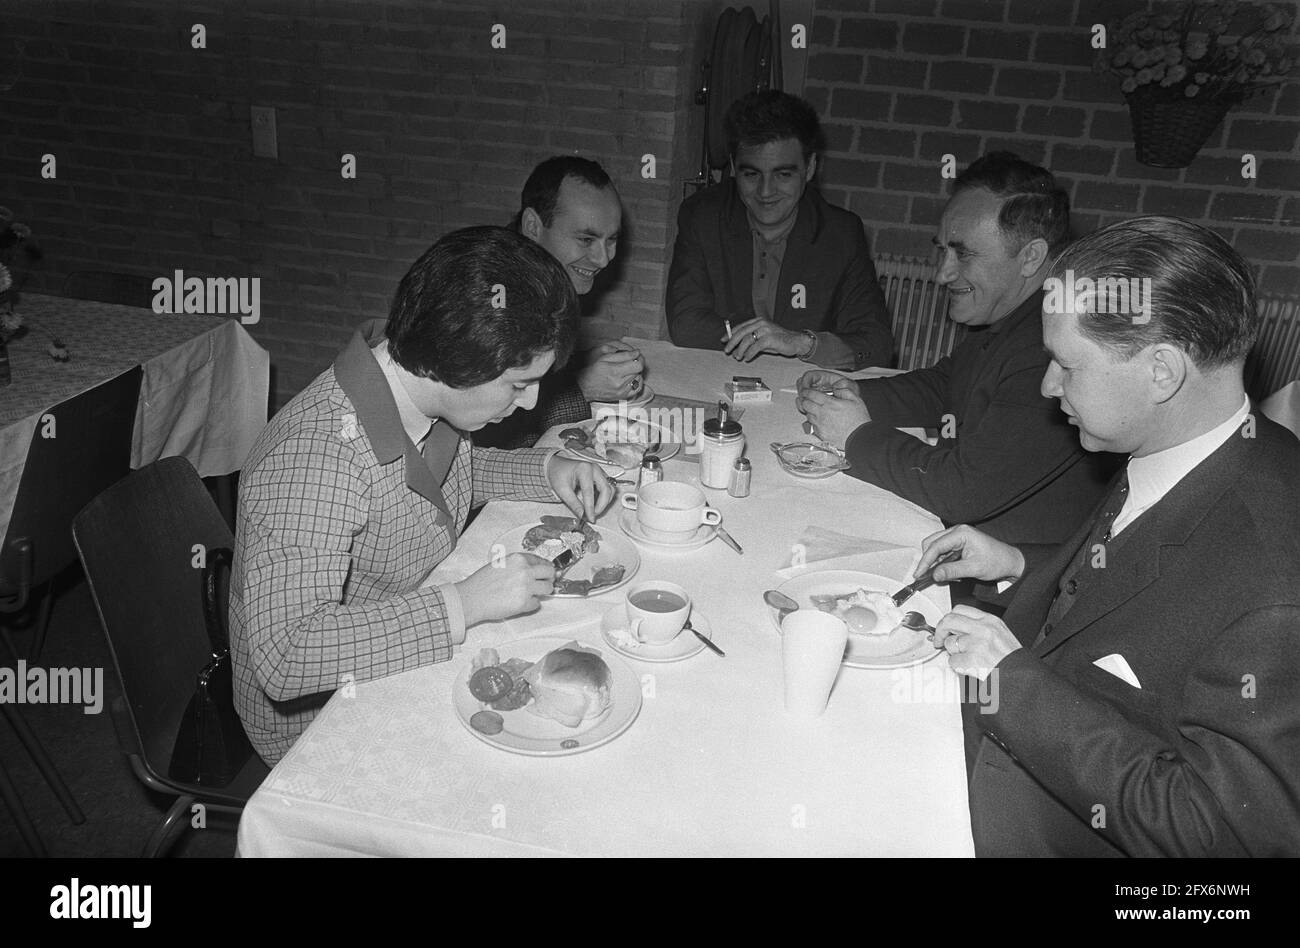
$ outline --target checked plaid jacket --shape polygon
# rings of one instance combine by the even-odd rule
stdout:
[[[382,339],[383,321],[372,321],[355,336],[333,364],[277,414],[258,439],[241,474],[238,529],[231,581],[230,624],[236,706],[253,746],[269,764],[281,758],[336,689],[452,658],[452,645],[465,639],[464,617],[458,593],[451,584],[420,589],[422,581],[452,550],[472,505],[491,499],[556,501],[544,472],[552,450],[505,451],[473,447],[467,436],[443,422],[434,425],[422,456],[404,432],[388,382],[369,347]]]

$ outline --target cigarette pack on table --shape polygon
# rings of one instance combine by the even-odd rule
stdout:
[[[770,402],[772,398],[772,391],[759,377],[734,376],[732,380],[725,385],[725,395],[734,404]]]

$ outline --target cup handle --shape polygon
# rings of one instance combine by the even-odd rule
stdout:
[[[640,643],[645,643],[641,637],[640,632],[640,628],[644,620],[640,618],[630,619],[628,630],[633,639]]]
[[[706,507],[701,514],[701,522],[705,524],[716,525],[720,524],[722,519],[722,515],[720,511],[714,508]]]
[[[623,507],[630,510],[637,510],[637,495],[633,493],[626,493],[620,496],[620,502]]]

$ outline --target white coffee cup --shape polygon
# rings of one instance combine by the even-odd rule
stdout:
[[[663,645],[672,641],[681,632],[689,617],[691,609],[691,600],[686,590],[676,584],[660,581],[647,581],[636,586],[628,592],[626,606],[629,634],[639,642],[652,645]]]
[[[840,669],[848,638],[848,626],[837,616],[814,609],[800,609],[787,615],[782,622],[785,706],[788,713],[804,717],[817,717],[824,713],[836,677]]]
[[[705,494],[693,485],[674,481],[660,481],[642,486],[636,493],[622,496],[619,501],[626,509],[636,510],[638,523],[648,539],[666,543],[688,542],[701,524],[718,525],[722,518],[720,511],[707,506]]]

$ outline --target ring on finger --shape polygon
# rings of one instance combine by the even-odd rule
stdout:
[[[758,332],[756,331],[752,331],[751,334],[751,338],[755,341],[759,340],[758,339]]]

